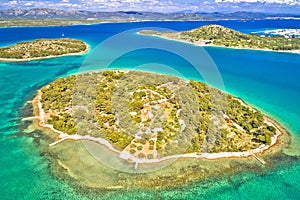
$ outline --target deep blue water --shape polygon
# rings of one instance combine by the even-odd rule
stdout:
[[[191,50],[199,48],[192,45],[137,35],[133,31],[125,32],[124,40],[111,46],[105,47],[100,57],[97,56],[99,43],[114,35],[131,29],[148,27],[165,28],[179,31],[195,28],[201,25],[214,23],[226,26],[247,33],[269,29],[282,28],[300,28],[300,20],[267,20],[263,21],[248,21],[244,22],[236,21],[198,22],[154,22],[126,23],[56,27],[0,28],[0,47],[20,41],[41,38],[58,38],[62,36],[85,40],[91,47],[90,56],[80,56],[66,57],[22,63],[0,63],[0,106],[0,158],[0,199],[81,199],[85,198],[64,182],[56,179],[49,173],[47,160],[40,155],[31,138],[17,133],[21,132],[18,128],[20,121],[19,111],[27,101],[31,99],[38,88],[61,76],[65,76],[81,70],[101,69],[104,63],[118,53],[119,49],[139,44],[148,45],[158,44],[180,50],[188,48]],[[292,147],[288,153],[294,155],[299,155],[300,117],[300,54],[281,53],[262,51],[242,50],[208,47],[204,48],[216,65],[222,77],[226,91],[239,97],[278,120],[292,133]],[[136,196],[142,196],[149,198],[157,196],[184,199],[208,198],[225,199],[251,199],[255,197],[259,199],[297,199],[300,195],[299,185],[300,173],[299,162],[289,166],[275,170],[266,175],[247,173],[241,175],[233,176],[231,183],[221,180],[201,185],[197,184],[187,187],[158,194],[154,191],[146,191],[142,194],[129,192],[124,195],[117,192],[106,193],[103,197],[112,198],[118,198],[121,194],[124,199],[131,199]],[[176,75],[180,73],[184,78],[203,80],[188,61],[169,51],[151,49],[140,49],[124,54],[110,64],[111,68],[135,69],[142,65],[143,70]],[[247,176],[253,177],[249,181],[240,183]],[[149,63],[159,63],[159,65],[144,65]],[[160,65],[169,66],[163,69]]]

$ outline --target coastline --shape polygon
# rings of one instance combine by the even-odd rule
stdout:
[[[276,129],[276,134],[271,137],[271,144],[269,145],[261,144],[258,148],[243,152],[230,152],[208,153],[197,153],[197,152],[185,154],[179,154],[153,159],[141,159],[137,158],[130,154],[124,151],[120,151],[114,148],[107,140],[100,138],[95,138],[91,136],[87,135],[83,136],[79,135],[70,135],[58,130],[54,129],[52,125],[45,123],[45,113],[42,107],[42,103],[40,102],[41,98],[41,93],[39,90],[37,95],[32,102],[35,110],[35,116],[30,119],[38,119],[38,127],[49,129],[58,135],[58,140],[49,145],[50,147],[55,145],[66,140],[87,140],[98,143],[103,145],[111,151],[119,154],[119,158],[129,161],[135,162],[137,166],[137,164],[152,164],[174,159],[185,158],[205,159],[212,160],[226,158],[246,158],[252,156],[254,157],[263,164],[266,162],[257,158],[255,154],[260,154],[271,148],[273,146],[277,144],[280,136],[284,134],[283,133],[287,132],[277,123],[275,121],[264,115],[265,117],[265,123],[274,126]],[[239,99],[244,103],[242,99],[236,98]],[[248,107],[252,107],[246,104]]]
[[[112,21],[114,20],[100,21],[95,21],[97,22],[90,21],[86,23],[80,23],[62,24],[58,24],[40,25],[0,25],[0,29],[3,28],[16,28],[45,27],[62,27],[71,26],[90,25],[94,25],[110,23],[130,23],[149,22],[204,22],[209,21],[207,22],[222,21],[241,21],[241,19],[239,18],[230,18],[212,19],[208,18],[206,19],[192,19],[188,20],[184,19],[183,20],[165,19],[157,19],[159,20],[151,19],[145,19],[127,20]],[[252,19],[248,18],[250,19],[243,19],[243,21],[251,21],[256,20],[254,21],[271,20],[292,20],[290,19],[282,19],[262,18]],[[296,19],[291,19],[294,20],[298,20],[298,18],[294,18]]]
[[[177,39],[165,37],[166,36],[151,34],[145,34],[138,32],[137,33],[137,34],[147,36],[157,37],[159,38],[168,40],[173,41],[180,42],[197,46],[202,47],[214,47],[230,49],[245,50],[263,51],[273,52],[282,53],[300,54],[300,49],[296,50],[281,50],[263,49],[248,48],[238,47],[230,47],[215,45],[210,44],[204,45],[199,44],[195,42],[191,42],[184,40]]]
[[[68,56],[80,56],[85,54],[89,52],[90,48],[90,46],[84,42],[84,43],[86,47],[87,48],[83,51],[75,53],[71,53],[59,55],[42,57],[38,57],[25,59],[21,59],[7,58],[0,58],[0,62],[27,62],[35,60],[39,60],[55,58],[63,57]]]
[[[115,21],[111,20],[105,21],[98,21],[96,22],[90,21],[86,23],[81,23],[63,24],[59,24],[41,25],[11,25],[13,26],[7,25],[1,25],[0,28],[17,28],[44,27],[62,27],[71,26],[90,25],[95,25],[111,23],[117,23],[115,24],[124,23],[131,23],[150,22],[196,22],[215,21],[238,21],[241,19],[229,19],[223,18],[225,19],[198,19],[192,20],[194,19],[188,20],[181,20],[165,19],[153,20],[149,19],[131,20],[123,20]],[[267,20],[265,19],[255,19],[258,20]]]
[[[84,40],[91,46],[91,50],[85,55],[49,59],[17,63],[4,63],[0,64],[3,77],[2,82],[2,112],[1,129],[2,165],[1,176],[3,177],[2,192],[3,197],[18,199],[26,198],[31,199],[97,199],[101,200],[126,199],[207,199],[217,198],[222,199],[255,198],[259,199],[270,198],[278,199],[293,198],[297,199],[300,189],[297,179],[300,175],[300,109],[297,98],[300,102],[300,92],[296,92],[300,85],[297,80],[300,70],[297,66],[300,61],[298,55],[274,53],[261,51],[233,50],[214,47],[203,47],[207,52],[212,54],[222,68],[222,77],[225,83],[222,90],[242,99],[249,105],[264,113],[276,122],[291,135],[284,133],[279,138],[277,144],[257,156],[268,163],[264,166],[252,156],[245,158],[223,158],[212,160],[206,159],[184,158],[176,159],[153,164],[141,164],[134,171],[134,163],[119,159],[118,154],[110,151],[103,145],[86,140],[66,140],[50,148],[49,144],[59,140],[58,135],[48,128],[38,127],[38,119],[21,121],[24,118],[38,115],[33,115],[33,106],[31,102],[37,94],[37,90],[44,86],[49,84],[58,79],[64,79],[74,74],[85,73],[93,71],[99,73],[98,68],[104,68],[102,64],[86,66],[87,71],[82,67],[78,71],[73,67],[80,66],[81,62],[93,57],[95,42],[108,35],[113,35],[126,25],[136,28],[141,24],[119,24],[71,27],[69,26],[61,28],[69,30],[71,35],[64,31],[66,37],[76,37],[80,32],[81,36],[76,38]],[[106,70],[133,70],[173,76],[181,73],[183,78],[207,83],[198,76],[191,67],[175,55],[157,51],[152,49],[131,54],[134,56],[126,56]],[[9,35],[1,40],[13,38],[14,33],[20,37],[38,37],[41,33],[33,30],[42,30],[47,29],[47,35],[60,28],[42,28],[38,29],[27,28],[13,29],[1,30]],[[138,40],[152,43],[171,45],[181,48],[194,48],[202,51],[200,47],[136,35]],[[143,63],[149,61],[153,51],[155,59],[176,69],[179,73],[148,65],[139,69],[134,66],[138,62]],[[278,26],[274,23],[247,22],[243,24],[236,22],[228,23],[244,32],[248,29],[272,26]],[[187,25],[184,23],[149,23],[145,25],[167,26],[173,30]],[[114,165],[106,160],[110,155],[124,164],[124,168],[120,165]],[[107,26],[104,34],[91,34],[97,30]],[[44,109],[44,98],[49,95],[43,94],[41,101]],[[77,78],[75,84],[85,82]],[[20,35],[23,31],[28,31],[28,35]],[[96,152],[91,151],[93,147],[100,150]],[[237,138],[236,142],[240,143],[243,139]],[[45,113],[52,112],[45,107]],[[287,24],[294,26],[297,21]],[[88,28],[90,32],[81,32]],[[223,142],[223,147],[227,149],[227,145]],[[134,33],[127,34],[134,38]],[[105,154],[101,154],[101,150],[105,150]],[[9,41],[2,44],[9,45]],[[138,60],[134,58],[141,55]],[[100,60],[95,57],[94,61]]]

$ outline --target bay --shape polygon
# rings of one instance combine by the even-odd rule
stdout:
[[[296,199],[300,196],[299,185],[300,172],[299,161],[292,162],[278,167],[263,175],[251,172],[237,175],[205,183],[197,183],[179,188],[161,191],[150,190],[121,192],[115,191],[104,191],[99,193],[79,192],[64,181],[53,177],[49,169],[49,161],[41,155],[35,142],[23,132],[27,124],[21,121],[23,109],[27,101],[33,98],[37,89],[59,77],[72,74],[85,69],[102,69],[101,61],[93,62],[93,52],[101,42],[110,37],[128,30],[147,27],[166,28],[178,31],[185,30],[212,23],[227,26],[246,33],[277,28],[300,28],[300,20],[263,20],[261,21],[245,21],[170,22],[111,23],[96,25],[85,25],[58,27],[36,27],[0,28],[0,46],[5,46],[20,41],[42,38],[49,38],[70,37],[85,40],[91,47],[90,55],[66,57],[20,63],[0,63],[0,118],[0,142],[1,146],[0,195],[1,199],[65,199],[104,198],[117,199],[121,197],[125,199],[144,198],[205,199],[209,198],[222,199],[251,199],[254,195],[258,199],[270,198],[283,199]],[[282,53],[263,51],[229,49],[214,47],[205,47],[205,49],[216,65],[222,77],[226,91],[239,97],[277,120],[288,129],[292,136],[292,147],[286,152],[290,155],[299,155],[300,119],[300,58],[299,54]],[[174,75],[178,72],[186,79],[203,80],[187,61],[169,52],[152,49],[141,49],[126,54],[113,62],[109,68],[126,69],[134,69],[138,66],[149,63],[157,63],[171,67],[173,71],[162,69],[153,65],[145,65],[142,70]],[[150,44],[155,42],[169,44],[178,48],[184,47],[199,48],[192,45],[137,35],[133,31],[126,32],[128,37],[141,38]],[[113,57],[113,48],[109,51]]]

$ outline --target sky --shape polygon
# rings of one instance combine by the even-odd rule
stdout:
[[[53,8],[57,9],[80,10],[103,11],[140,11],[163,12],[178,12],[182,11],[189,12],[224,12],[247,11],[255,12],[276,13],[281,13],[300,14],[300,0],[0,0],[0,9],[19,8],[25,9],[36,8]]]

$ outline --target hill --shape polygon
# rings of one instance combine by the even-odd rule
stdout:
[[[228,47],[259,49],[274,50],[300,50],[300,37],[275,36],[268,36],[252,34],[245,34],[223,26],[217,25],[207,25],[194,29],[182,32],[160,32],[145,30],[139,33],[150,35],[155,35],[177,40],[181,40],[183,41],[190,42],[201,45],[212,45]]]

